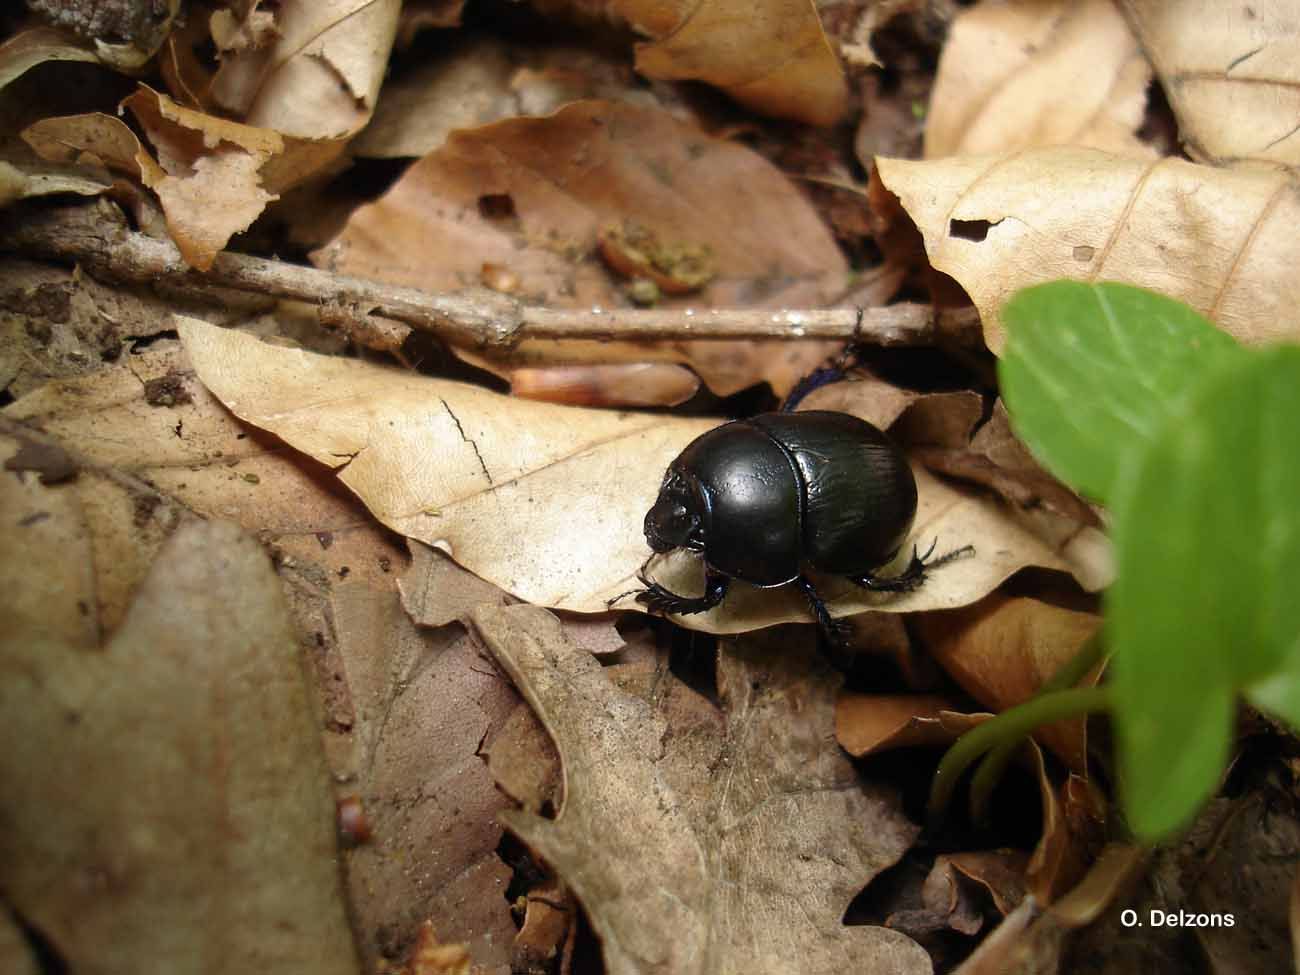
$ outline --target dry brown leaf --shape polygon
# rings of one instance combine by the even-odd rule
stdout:
[[[204,383],[235,413],[339,471],[339,479],[362,498],[376,518],[397,532],[442,548],[477,575],[527,601],[582,612],[602,612],[607,600],[637,586],[636,574],[648,553],[642,534],[644,515],[655,499],[662,472],[688,442],[713,425],[713,421],[584,410],[511,399],[472,386],[421,377],[357,362],[267,346],[246,335],[213,327],[193,319],[177,319],[184,343]],[[975,544],[978,554],[944,567],[925,587],[908,594],[870,594],[837,580],[822,590],[837,616],[877,609],[902,611],[963,605],[983,596],[1027,563],[1062,569],[1066,565],[1032,536],[1010,523],[996,503],[960,494],[918,469],[919,509],[915,534],[923,540],[938,536],[947,547]],[[682,619],[684,625],[713,632],[738,632],[788,621],[808,621],[803,593],[738,585],[721,608]],[[700,562],[684,552],[654,562],[653,576],[681,592],[702,585]]]
[[[658,102],[656,94],[637,84],[634,73],[626,60],[597,50],[540,44],[536,38],[525,44],[510,44],[496,37],[480,37],[451,49],[441,56],[386,81],[370,122],[349,148],[361,157],[420,157],[440,147],[453,130],[478,126],[519,115],[545,116],[571,101],[592,98],[627,101],[652,106]]]
[[[37,166],[15,166],[0,159],[0,208],[21,199],[58,194],[72,193],[84,196],[97,196],[109,189],[111,182],[105,176],[91,172],[71,172]]]
[[[1300,262],[1300,192],[1286,174],[1273,169],[1218,170],[1170,158],[1153,161],[1117,157],[1089,149],[1062,147],[1025,150],[1005,156],[961,157],[925,162],[878,158],[875,176],[894,194],[921,231],[931,264],[960,282],[979,309],[989,347],[997,353],[1004,342],[1000,314],[1003,303],[1019,288],[1062,277],[1093,281],[1117,281],[1150,288],[1185,302],[1246,343],[1294,341],[1300,336],[1300,279],[1293,271]]]
[[[925,127],[925,158],[1010,151],[1030,146],[1070,144],[1147,157],[1155,153],[1134,136],[1143,119],[1151,70],[1126,22],[1111,0],[1017,0],[1007,3],[983,3],[964,11],[955,19],[941,56]]]
[[[516,396],[549,402],[581,406],[675,406],[687,401],[699,391],[700,381],[689,369],[670,363],[611,363],[580,366],[558,366],[541,369],[523,368],[510,371],[511,393]]]
[[[2,835],[6,898],[70,969],[126,971],[191,969],[197,954],[240,970],[299,968],[342,975],[356,971],[355,953],[337,875],[333,801],[298,654],[276,578],[262,549],[231,524],[190,522],[168,540],[117,634],[99,652],[64,642],[52,633],[32,640],[8,630],[0,647],[0,691],[6,746],[0,759]]]
[[[954,707],[949,698],[933,695],[888,695],[845,692],[837,698],[835,714],[835,733],[837,741],[852,756],[859,757],[894,748],[948,744],[954,739],[951,730],[944,726],[940,718],[941,713],[953,711]]]
[[[439,627],[458,620],[467,622],[476,608],[484,603],[498,605],[508,602],[508,596],[498,588],[462,568],[445,553],[415,539],[407,539],[411,563],[398,580],[398,589],[404,609],[412,621],[423,627]]]
[[[595,253],[602,230],[633,221],[660,239],[710,250],[717,276],[689,302],[694,306],[815,308],[833,300],[846,283],[848,266],[829,232],[803,194],[766,160],[745,147],[711,137],[660,110],[613,102],[578,102],[546,118],[519,118],[454,133],[440,149],[418,162],[376,203],[359,208],[340,237],[312,257],[316,262],[350,274],[430,290],[457,290],[481,285],[484,264],[507,271],[518,282],[513,293],[546,306],[608,309],[616,332],[617,309],[629,300]],[[767,378],[781,394],[829,354],[827,343],[676,343],[659,347],[596,342],[523,342],[509,360],[515,366],[613,359],[689,361],[715,392],[726,395]]]
[[[168,177],[141,144],[134,132],[121,119],[101,113],[86,113],[79,115],[43,119],[26,128],[21,134],[22,138],[41,158],[51,162],[72,163],[92,162],[132,176],[154,186]]]
[[[220,105],[243,116],[250,125],[263,127],[304,140],[345,140],[358,132],[371,117],[396,32],[402,0],[284,0],[275,12],[274,43],[257,46],[241,45],[221,52],[222,66],[213,80],[212,93]]]
[[[327,591],[330,577],[369,581],[381,588],[394,584],[388,570],[404,561],[404,552],[377,530],[365,510],[327,472],[277,441],[240,424],[194,378],[190,364],[178,346],[161,344],[139,354],[123,354],[114,365],[87,377],[48,384],[5,408],[4,417],[34,425],[104,470],[104,479],[119,471],[155,488],[161,495],[137,500],[127,488],[113,488],[121,500],[82,499],[69,513],[68,532],[90,531],[97,557],[71,561],[95,572],[93,587],[104,626],[114,626],[142,564],[153,558],[150,547],[131,555],[132,546],[150,537],[163,513],[158,498],[176,500],[194,512],[235,521],[274,544],[284,557],[298,560],[290,568],[318,579]],[[97,527],[100,506],[121,513],[124,528]],[[122,549],[100,549],[103,531],[123,532]]]
[[[758,4],[741,0],[707,0],[693,3],[680,0],[670,4],[651,0],[612,0],[611,9],[656,40],[636,46],[636,70],[654,79],[703,81],[718,87],[743,105],[761,113],[823,126],[835,124],[846,111],[848,90],[838,59],[821,27],[816,6],[809,0],[764,0]]]
[[[1263,160],[1294,166],[1300,162],[1300,42],[1294,6],[1289,0],[1266,0],[1243,7],[1206,0],[1184,0],[1174,3],[1154,0],[1123,0],[1122,5],[1157,73],[1177,117],[1181,142],[1195,159],[1221,165],[1244,160]]]
[[[95,53],[79,45],[67,34],[52,28],[39,27],[23,31],[6,40],[0,47],[0,88],[4,87],[36,65],[49,60],[95,62],[99,61]]]
[[[187,109],[145,86],[126,100],[158,152],[160,166],[142,167],[142,179],[158,196],[167,218],[168,230],[186,262],[200,270],[207,270],[233,234],[246,230],[275,195],[264,187],[261,171],[266,162],[285,148],[279,135]]]
[[[508,682],[485,660],[482,646],[460,627],[421,630],[407,617],[394,593],[378,593],[365,583],[335,585],[329,605],[348,704],[350,749],[332,748],[335,775],[357,793],[371,825],[371,840],[346,852],[345,863],[352,908],[368,969],[384,958],[405,953],[426,917],[436,919],[439,932],[449,940],[467,943],[476,964],[495,967],[508,966],[515,929],[504,893],[512,871],[495,853],[502,833],[495,816],[510,802],[495,786],[478,747],[521,703]]]
[[[927,614],[916,619],[921,637],[940,664],[976,701],[997,712],[1028,700],[1095,633],[1101,622],[1099,616],[1065,609],[1044,602],[994,593],[977,603],[951,612]],[[1081,718],[1037,729],[1035,736],[1070,768],[1082,774],[1086,769],[1085,723]],[[1100,675],[1093,673],[1090,684]]]
[[[665,750],[666,720],[642,699],[618,690],[593,658],[564,638],[558,620],[534,606],[479,610],[475,625],[558,743],[566,779],[564,809],[554,821],[518,812],[504,814],[510,828],[551,864],[585,905],[611,975],[646,972],[840,972],[850,967],[878,972],[930,972],[925,951],[901,934],[876,927],[845,927],[840,921],[850,899],[873,875],[896,861],[917,833],[884,790],[861,784],[849,760],[830,741],[831,707],[837,679],[809,653],[791,653],[787,633],[722,652],[718,684],[729,718],[716,764],[671,761]],[[697,780],[698,800],[672,782],[672,778]]]
[[[920,936],[947,929],[970,937],[984,928],[992,899],[994,909],[1004,915],[1010,912],[1024,897],[1023,874],[1027,857],[1022,851],[996,850],[941,855],[937,857],[920,891],[921,907],[892,912],[888,918],[888,926]]]
[[[527,897],[525,919],[515,941],[512,965],[513,972],[542,972],[557,971],[555,964],[576,923],[577,905],[561,884],[554,884],[529,892]]]

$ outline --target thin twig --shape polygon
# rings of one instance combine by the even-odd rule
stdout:
[[[531,306],[485,288],[453,293],[433,293],[232,252],[222,252],[208,271],[200,273],[185,264],[175,244],[126,229],[110,205],[103,203],[58,208],[11,208],[0,217],[0,250],[80,264],[97,277],[119,281],[180,286],[189,291],[236,291],[311,302],[328,311],[333,321],[352,319],[362,326],[375,315],[435,333],[448,342],[487,350],[508,348],[525,339],[648,340],[795,339],[850,339],[882,346],[925,346],[944,340],[966,345],[978,341],[978,316],[970,309],[938,315],[929,306],[907,303],[865,309],[859,329],[856,308],[796,310],[751,309],[615,308],[566,309]]]

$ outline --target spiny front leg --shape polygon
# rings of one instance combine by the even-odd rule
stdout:
[[[729,587],[730,578],[711,569],[706,569],[704,594],[698,598],[679,595],[648,579],[642,571],[637,577],[648,588],[637,594],[636,599],[652,611],[674,615],[688,615],[706,611],[721,603]]]

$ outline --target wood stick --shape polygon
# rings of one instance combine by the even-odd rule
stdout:
[[[863,309],[862,325],[856,330],[857,308],[810,309],[616,308],[569,309],[532,306],[487,289],[435,293],[227,251],[219,254],[208,272],[197,271],[186,265],[174,244],[127,229],[115,207],[103,201],[60,207],[12,207],[0,213],[0,250],[82,265],[97,277],[124,282],[172,285],[190,292],[238,291],[309,302],[328,310],[332,322],[351,319],[363,327],[371,316],[380,316],[434,333],[449,343],[487,350],[505,350],[525,339],[652,340],[849,339],[880,346],[927,346],[943,339],[965,345],[979,343],[979,317],[972,308],[936,314],[929,306],[909,303]]]

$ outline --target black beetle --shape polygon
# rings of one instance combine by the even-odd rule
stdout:
[[[645,537],[655,554],[681,547],[703,555],[706,589],[701,597],[683,597],[639,575],[646,588],[635,598],[652,610],[676,614],[701,613],[721,603],[733,578],[764,588],[797,582],[808,599],[818,623],[834,643],[842,634],[805,572],[806,567],[846,577],[861,587],[879,591],[912,591],[925,580],[925,570],[970,551],[969,546],[929,563],[914,550],[909,566],[899,576],[881,577],[874,573],[894,561],[911,530],[917,506],[916,482],[902,451],[877,427],[852,415],[830,411],[780,412],[726,423],[694,439],[668,467],[657,500],[644,519]]]

